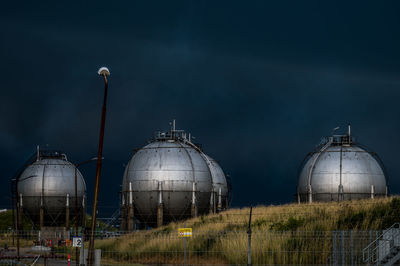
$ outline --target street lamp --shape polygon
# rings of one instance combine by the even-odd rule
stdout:
[[[77,182],[77,175],[78,167],[84,164],[86,164],[94,161],[98,159],[99,158],[95,157],[88,160],[78,163],[75,164],[75,185],[74,190],[75,188],[75,235],[79,234],[78,233],[79,220],[78,209],[78,205]],[[76,249],[76,265],[79,265],[78,248],[77,246]],[[82,240],[82,245],[83,243],[83,238]],[[103,159],[105,158],[100,158]]]
[[[94,236],[96,223],[97,213],[97,204],[99,189],[99,185],[101,172],[102,160],[97,160],[96,173],[94,193],[94,198],[93,202],[92,215],[91,227],[89,247],[88,262],[89,266],[93,265],[94,259]],[[98,155],[97,158],[102,158],[103,143],[104,137],[105,120],[106,112],[106,106],[108,87],[108,82],[107,77],[110,73],[107,67],[102,67],[98,70],[98,74],[103,77],[105,85],[102,111],[101,122],[99,137]]]

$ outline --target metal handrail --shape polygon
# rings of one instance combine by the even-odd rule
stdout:
[[[400,228],[400,223],[394,223],[391,227],[387,228],[385,232],[380,235],[366,247],[363,250],[363,261],[366,262],[377,262],[378,258],[376,254],[376,252],[379,247],[380,246],[375,244],[391,231],[388,230],[396,228]],[[389,241],[390,241],[390,245],[389,250],[391,249],[394,244],[394,243],[393,239],[399,235],[400,231],[399,231],[395,233],[397,234],[392,235],[390,240],[384,239],[382,240]],[[371,251],[371,247],[375,247],[372,249]],[[366,256],[367,253],[367,258]]]

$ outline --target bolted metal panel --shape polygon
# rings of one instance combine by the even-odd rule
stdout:
[[[321,145],[319,149],[309,155],[308,159],[304,164],[298,178],[297,191],[297,197],[301,202],[318,201],[334,201],[367,198],[371,198],[371,185],[374,189],[374,196],[385,196],[387,183],[383,166],[376,160],[376,156],[359,145],[353,142],[352,138],[349,136],[335,136],[340,137],[345,141],[333,141],[331,136],[328,147]]]
[[[69,193],[69,206],[74,206],[75,202],[75,192],[74,188],[75,180],[75,166],[66,160],[62,159],[57,159],[45,158],[37,161],[28,166],[22,173],[19,178],[18,185],[18,190],[24,199],[24,212],[35,222],[39,221],[40,208],[42,204],[45,214],[44,223],[48,225],[56,225],[65,222],[65,212],[67,197]],[[86,193],[86,185],[82,175],[78,169],[77,174],[77,184],[78,206],[83,206],[81,204]]]

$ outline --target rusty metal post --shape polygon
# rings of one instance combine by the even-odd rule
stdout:
[[[94,192],[94,196],[92,212],[92,216],[90,236],[89,246],[88,263],[89,266],[92,266],[94,262],[94,241],[96,224],[98,199],[100,178],[101,173],[102,159],[97,160],[95,183]],[[99,137],[98,155],[97,158],[102,158],[103,145],[105,124],[106,110],[106,106],[108,89],[108,85],[107,76],[111,74],[108,69],[104,67],[99,69],[98,74],[102,76],[104,80],[105,84],[103,103],[102,109],[101,122]]]
[[[159,204],[157,208],[157,227],[161,227],[163,224],[163,204]]]
[[[42,230],[44,226],[44,211],[43,196],[41,196],[40,211],[39,215],[40,217],[40,229]]]

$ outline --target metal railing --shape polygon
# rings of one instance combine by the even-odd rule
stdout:
[[[378,261],[383,259],[383,255],[379,254],[380,250],[383,250],[383,254],[387,255],[393,248],[395,244],[395,239],[400,237],[400,223],[395,223],[387,229],[382,233],[373,241],[367,246],[363,250],[363,261],[366,263],[377,263]],[[396,230],[394,234],[393,230]]]

